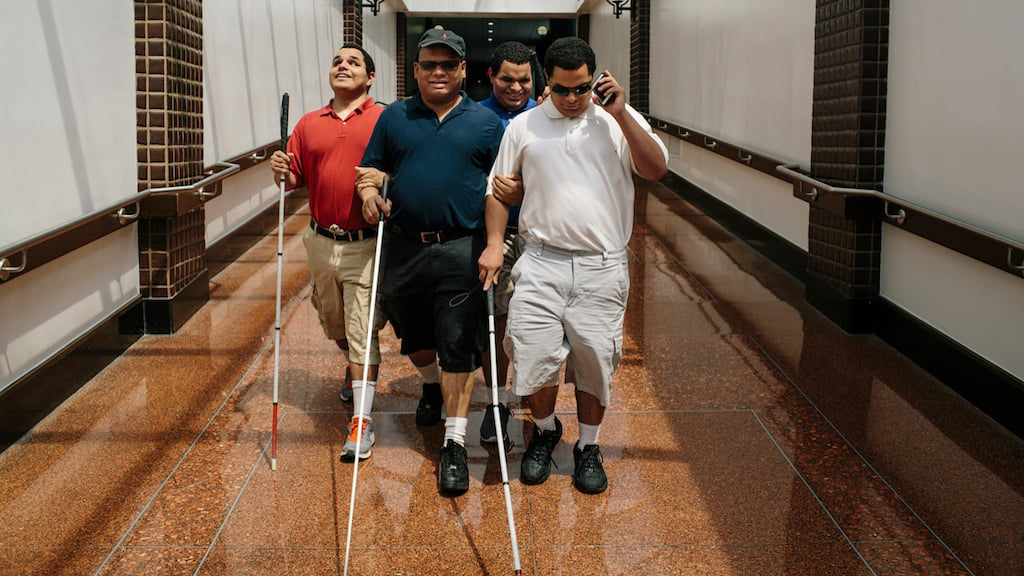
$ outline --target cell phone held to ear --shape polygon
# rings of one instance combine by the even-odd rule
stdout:
[[[614,100],[616,95],[607,91],[607,89],[602,90],[599,83],[608,75],[604,72],[601,72],[595,79],[592,84],[595,93],[598,99],[598,103],[603,107],[605,106]]]

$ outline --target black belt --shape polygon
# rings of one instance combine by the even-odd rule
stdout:
[[[335,224],[328,228],[320,227],[312,218],[310,221],[310,228],[314,230],[319,235],[339,241],[345,242],[356,241],[372,238],[376,236],[377,232],[375,228],[366,228],[349,231],[342,229]]]
[[[404,229],[394,224],[389,224],[388,229],[392,232],[414,242],[421,244],[430,244],[443,243],[450,240],[471,235],[479,232],[471,229],[447,229],[432,231],[413,231]]]
[[[510,226],[506,226],[505,235],[508,236],[516,235],[520,232],[518,226],[514,226],[508,225]]]

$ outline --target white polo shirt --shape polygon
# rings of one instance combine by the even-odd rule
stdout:
[[[627,141],[618,124],[608,112],[591,101],[582,115],[572,118],[563,116],[549,98],[539,106],[517,116],[507,127],[489,178],[487,194],[493,194],[491,182],[495,174],[521,173],[525,190],[519,220],[519,230],[526,238],[565,250],[591,252],[616,251],[625,248],[632,232],[634,193],[632,173],[635,169]],[[642,116],[627,104],[627,110],[658,144],[667,161],[667,150]]]

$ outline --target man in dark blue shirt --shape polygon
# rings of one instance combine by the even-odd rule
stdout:
[[[479,104],[494,111],[505,126],[517,115],[536,106],[536,102],[531,96],[534,86],[532,65],[535,54],[528,46],[516,41],[508,41],[498,45],[492,54],[487,74],[492,85],[492,94]],[[494,189],[496,198],[511,205],[504,246],[504,262],[495,291],[495,330],[499,339],[504,336],[509,303],[514,286],[511,277],[511,270],[523,247],[523,242],[518,234],[519,204],[522,198],[522,177],[517,174],[495,176]],[[496,349],[498,382],[501,393],[499,400],[500,423],[503,438],[507,438],[507,422],[510,414],[508,393],[505,386],[510,361],[502,346]],[[497,441],[497,436],[493,405],[488,405],[484,411],[480,432],[481,442],[493,443]],[[490,385],[490,371],[484,367],[485,378]]]
[[[367,223],[376,224],[382,212],[388,219],[383,247],[380,290],[381,305],[402,342],[401,353],[408,355],[437,349],[441,372],[440,392],[448,409],[438,471],[438,489],[445,494],[458,494],[468,490],[469,476],[464,445],[475,369],[479,368],[486,334],[483,292],[478,277],[477,261],[486,242],[484,215],[486,180],[503,135],[503,125],[495,115],[470,99],[461,88],[465,73],[465,42],[451,30],[428,29],[418,42],[414,73],[420,94],[389,106],[380,117],[363,158],[362,166],[393,175],[386,202],[369,179],[363,180],[359,190]]]

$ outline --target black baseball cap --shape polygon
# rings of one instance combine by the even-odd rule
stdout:
[[[421,48],[437,45],[444,45],[454,50],[460,59],[465,59],[465,43],[464,39],[453,31],[437,28],[430,28],[424,32],[419,41],[417,47],[417,51]]]

